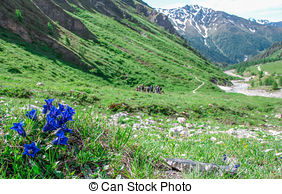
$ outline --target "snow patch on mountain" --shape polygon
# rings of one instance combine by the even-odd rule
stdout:
[[[249,30],[253,33],[257,32],[255,31],[257,30],[249,28]]]

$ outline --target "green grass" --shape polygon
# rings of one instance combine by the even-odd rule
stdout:
[[[277,62],[273,62],[262,65],[262,70],[270,73],[271,74],[275,74],[282,75],[282,61],[275,61]]]
[[[277,62],[272,62],[264,64],[261,65],[261,67],[262,71],[265,71],[271,74],[276,74],[281,75],[282,73],[282,61],[275,61]],[[256,74],[259,72],[257,66],[251,66],[246,69],[246,71],[251,73]]]

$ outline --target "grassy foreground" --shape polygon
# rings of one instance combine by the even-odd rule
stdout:
[[[141,93],[134,92],[133,89],[122,89],[105,86],[95,90],[96,102],[88,101],[94,93],[79,93],[80,98],[69,95],[71,88],[65,88],[59,91],[51,90],[48,85],[41,88],[34,88],[32,98],[13,98],[11,93],[2,94],[1,101],[0,147],[1,151],[1,163],[0,174],[1,178],[166,178],[176,178],[169,175],[160,157],[192,159],[192,160],[223,165],[222,157],[225,154],[236,158],[241,165],[237,176],[205,174],[194,172],[190,174],[179,174],[183,178],[281,178],[281,147],[281,120],[275,117],[281,110],[281,100],[258,97],[247,97],[235,94],[214,93],[168,92],[164,95]],[[56,146],[51,144],[51,133],[47,137],[41,132],[44,125],[44,117],[39,117],[39,121],[35,122],[23,116],[31,106],[40,110],[45,98],[55,98],[54,106],[59,102],[68,104],[76,110],[73,121],[67,126],[75,132],[69,135],[69,146]],[[23,155],[23,144],[30,142],[18,135],[16,131],[10,129],[15,123],[25,120],[25,129],[29,137],[39,146],[40,152],[33,158]],[[184,126],[186,133],[181,134],[171,134],[170,129],[176,126]],[[187,118],[186,123],[180,124],[176,119],[181,116]],[[120,117],[118,112],[125,112]]]

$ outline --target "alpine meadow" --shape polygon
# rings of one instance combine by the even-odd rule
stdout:
[[[0,6],[0,179],[178,179],[194,178],[207,179],[281,179],[282,139],[281,129],[282,103],[281,97],[250,95],[225,91],[220,88],[232,88],[246,77],[252,77],[243,83],[248,85],[248,91],[264,90],[269,93],[280,93],[282,88],[281,73],[281,43],[276,44],[252,59],[229,67],[237,75],[227,73],[191,46],[189,42],[179,35],[168,17],[152,8],[141,0],[1,0]]]

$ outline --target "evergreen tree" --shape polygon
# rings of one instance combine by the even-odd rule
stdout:
[[[49,21],[48,24],[49,32],[51,35],[54,34],[54,29],[51,23]]]
[[[274,80],[272,86],[273,91],[274,90],[278,90],[278,85],[276,81],[277,80]]]
[[[67,35],[65,35],[65,41],[66,45],[70,46],[70,42]]]
[[[261,79],[259,79],[259,86],[262,86],[263,84]]]
[[[254,87],[255,85],[254,80],[251,80],[251,86]]]
[[[18,9],[16,9],[15,13],[16,11],[16,15],[20,23],[21,22],[22,24],[23,20],[23,19],[21,11]]]

